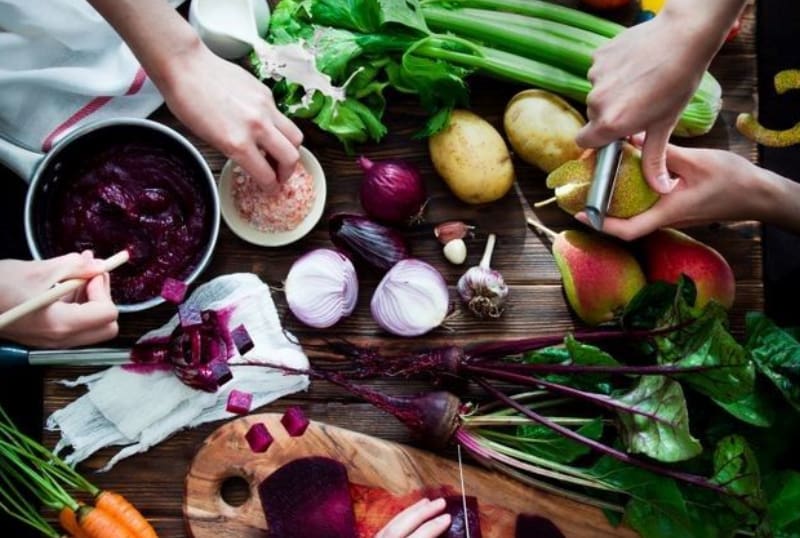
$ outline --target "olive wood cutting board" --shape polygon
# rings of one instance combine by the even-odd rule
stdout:
[[[269,413],[244,417],[226,423],[208,437],[192,461],[186,480],[183,511],[188,531],[194,538],[264,538],[267,526],[257,493],[257,484],[279,467],[295,459],[310,456],[326,456],[345,464],[351,484],[382,489],[395,496],[412,499],[415,493],[432,490],[460,494],[461,480],[457,462],[421,450],[313,421],[302,436],[290,437],[280,423],[280,414]],[[513,538],[517,513],[535,514],[548,518],[569,538],[582,537],[637,536],[631,529],[612,527],[598,509],[524,485],[501,474],[464,464],[463,471],[466,494],[478,497],[482,535],[488,538]],[[275,440],[264,454],[254,454],[243,437],[251,425],[263,421]],[[249,484],[250,497],[238,507],[227,504],[221,496],[222,483],[232,477],[241,477]]]

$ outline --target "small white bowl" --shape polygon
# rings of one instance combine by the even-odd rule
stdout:
[[[308,234],[316,225],[322,216],[326,200],[326,181],[324,172],[318,160],[309,150],[301,146],[299,150],[301,162],[308,173],[312,174],[315,197],[312,207],[302,222],[293,230],[281,232],[272,232],[262,231],[256,228],[243,219],[235,205],[232,192],[233,170],[235,163],[229,159],[225,164],[220,175],[218,184],[221,214],[228,227],[238,236],[244,240],[256,245],[274,247],[286,245],[296,241]]]

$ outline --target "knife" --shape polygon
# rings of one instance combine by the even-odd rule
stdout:
[[[461,445],[457,443],[457,450],[459,470],[461,489],[463,513],[464,522],[465,530],[465,534],[466,538],[470,538],[470,528],[468,516],[466,496],[465,489],[465,484],[463,472],[463,468],[461,452]]]
[[[29,350],[22,347],[10,345],[0,345],[0,367],[13,366],[110,366],[130,363],[130,349],[112,348],[91,348],[64,350]]]
[[[602,230],[608,207],[614,188],[619,164],[623,141],[617,140],[601,148],[597,151],[595,167],[591,184],[586,198],[585,211],[592,227],[597,230]]]

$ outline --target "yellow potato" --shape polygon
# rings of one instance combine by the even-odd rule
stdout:
[[[504,116],[504,128],[509,141],[515,152],[525,161],[547,172],[554,170],[564,163],[579,158],[583,150],[575,142],[575,136],[585,122],[580,113],[559,96],[543,90],[526,90],[515,95],[508,103]]]
[[[482,118],[467,110],[454,110],[446,128],[429,138],[429,152],[435,169],[445,181],[453,193],[462,201],[473,204],[487,203],[501,198],[508,192],[514,181],[514,170],[509,151],[500,133],[490,124]]]

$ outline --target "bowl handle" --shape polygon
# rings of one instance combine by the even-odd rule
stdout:
[[[0,163],[2,163],[28,183],[32,180],[35,170],[44,155],[18,146],[0,136]]]

